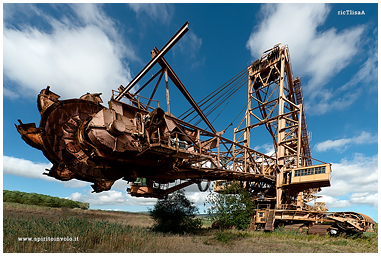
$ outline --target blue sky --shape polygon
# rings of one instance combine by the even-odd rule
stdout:
[[[145,65],[151,58],[150,52],[155,46],[160,49],[185,22],[189,21],[189,32],[164,56],[197,102],[260,57],[262,52],[278,43],[287,44],[290,51],[294,77],[301,77],[306,108],[308,129],[312,134],[311,146],[313,158],[334,164],[330,188],[325,188],[319,193],[331,211],[357,211],[378,220],[378,128],[378,4],[97,4],[9,4],[3,4],[3,189],[40,193],[90,202],[92,209],[118,209],[130,211],[143,211],[155,204],[156,199],[132,198],[126,192],[127,184],[118,180],[111,190],[98,194],[93,193],[89,183],[73,180],[64,183],[41,174],[51,165],[41,152],[27,145],[16,131],[14,124],[19,118],[25,123],[33,122],[39,125],[40,117],[36,103],[36,98],[40,90],[50,85],[52,91],[60,95],[62,99],[77,98],[88,92],[95,93],[101,92],[103,101],[107,104],[112,89],[116,90],[120,84],[126,85]],[[247,89],[239,90],[223,113],[213,124],[217,130],[222,130],[234,119],[245,104]],[[174,87],[170,85],[171,99],[171,110],[174,115],[179,115],[190,106]],[[252,147],[264,153],[271,151],[271,137],[259,133],[252,136]],[[196,185],[187,188],[187,194],[202,210],[206,193],[198,192]],[[339,11],[347,10],[364,11],[365,15],[338,15]],[[232,127],[226,131],[225,136],[232,139]],[[164,107],[163,89],[158,95]]]

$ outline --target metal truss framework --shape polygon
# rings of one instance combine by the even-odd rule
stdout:
[[[283,185],[284,181],[290,174],[289,170],[300,167],[312,165],[312,161],[306,122],[301,85],[299,78],[293,79],[290,57],[287,46],[280,47],[279,44],[263,53],[261,58],[254,62],[248,69],[249,82],[248,83],[248,99],[247,110],[244,118],[234,131],[234,140],[243,145],[250,148],[250,142],[252,129],[263,126],[267,129],[271,136],[274,144],[276,163],[273,167],[272,173],[276,175],[276,204],[278,208],[291,198],[285,198]],[[250,157],[245,154],[245,170],[250,171],[251,161]],[[299,192],[299,198],[303,197],[303,192]]]

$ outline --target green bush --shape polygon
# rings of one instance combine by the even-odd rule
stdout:
[[[219,241],[223,243],[227,243],[228,242],[233,238],[233,234],[230,232],[223,232],[219,231],[221,232],[216,232],[214,238]]]
[[[16,191],[12,191],[4,190],[3,193],[3,201],[5,202],[9,202],[22,203],[21,200],[22,196],[22,192]]]
[[[34,205],[51,207],[60,208],[74,208],[89,209],[89,203],[79,202],[67,199],[40,194],[34,193],[28,193],[24,192],[16,191],[3,190],[3,202],[12,202],[16,203]]]
[[[83,202],[78,202],[78,207],[81,209],[89,209],[90,205],[89,203]]]
[[[188,233],[193,233],[200,229],[202,224],[202,220],[200,218],[196,218],[198,211],[197,207],[194,206],[194,203],[188,200],[185,195],[184,190],[181,190],[176,192],[171,195],[166,199],[159,199],[153,209],[148,210],[151,217],[155,222],[152,228],[154,232],[173,233],[177,234]]]
[[[227,186],[224,190],[218,193],[212,192],[207,197],[205,205],[210,205],[207,211],[208,215],[208,218],[214,221],[219,221],[219,228],[229,228],[234,227],[240,230],[247,229],[251,222],[251,219],[255,209],[255,205],[248,191],[240,186],[240,183],[232,182],[232,185]]]
[[[232,241],[234,240],[238,240],[243,238],[252,237],[249,233],[243,232],[221,231],[217,231],[214,236],[214,239],[223,243],[227,243]]]

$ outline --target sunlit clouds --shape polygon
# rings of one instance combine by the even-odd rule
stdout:
[[[87,92],[94,93],[101,92],[105,103],[109,100],[111,88],[116,88],[121,84],[126,84],[131,78],[130,69],[121,59],[126,58],[136,59],[133,53],[123,45],[113,26],[113,22],[100,11],[96,5],[72,5],[74,12],[78,15],[78,19],[84,22],[71,22],[64,16],[60,21],[41,12],[35,15],[43,15],[48,24],[53,28],[50,32],[44,31],[36,27],[25,25],[20,30],[8,25],[5,19],[3,43],[4,51],[4,76],[6,81],[14,81],[13,86],[4,85],[4,96],[14,98],[22,96],[35,97],[39,91],[47,86],[51,86],[51,90],[60,95],[63,99],[68,98],[79,97]]]
[[[325,4],[264,4],[261,9],[262,22],[254,28],[246,45],[254,59],[259,58],[264,51],[278,43],[287,44],[289,47],[294,73],[303,77],[302,82],[308,79],[307,83],[303,84],[304,96],[309,96],[306,105],[308,113],[313,114],[320,115],[337,108],[343,109],[351,104],[358,98],[358,94],[350,93],[343,94],[328,88],[325,86],[330,80],[351,63],[357,54],[360,53],[363,42],[361,38],[365,30],[364,26],[360,25],[352,27],[339,31],[334,27],[321,29],[331,11],[329,5]],[[374,56],[369,54],[370,64],[363,67],[366,68],[370,65],[374,68]],[[353,78],[351,83],[355,83],[356,78]]]

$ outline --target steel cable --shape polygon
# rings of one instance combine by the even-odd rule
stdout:
[[[216,102],[223,97],[224,97],[228,94],[231,93],[232,89],[233,91],[236,84],[236,78],[234,81],[235,83],[232,83],[226,86],[225,86],[224,90],[221,90],[217,98],[217,95],[216,95],[212,98],[208,99],[208,101],[206,101],[200,106],[202,106],[207,103],[211,100],[213,99],[215,99],[211,102],[205,107],[201,110],[204,112],[210,108],[213,107]],[[188,117],[192,114],[194,114],[196,115],[188,122],[190,122],[195,118],[198,116],[197,113],[194,112],[196,111],[193,111],[190,113],[185,117],[184,118]],[[211,113],[206,113],[206,115],[210,114]]]
[[[236,93],[237,89],[236,90],[237,86],[239,90],[242,86],[243,81],[247,81],[247,76],[242,73],[242,74],[231,82],[228,87],[226,86],[225,85],[225,90],[216,97],[215,96],[214,100],[201,110],[205,113],[210,107],[211,109],[206,114],[206,116],[210,115],[213,112],[224,102],[230,97]],[[188,121],[189,122],[193,121],[198,115],[196,114],[195,116]]]
[[[228,87],[231,86],[234,81],[235,81],[244,74],[248,73],[247,72],[247,67],[241,71],[236,75],[228,81],[221,86],[205,97],[200,101],[196,104],[198,104],[200,108],[209,101],[211,100],[223,91]],[[189,109],[179,116],[179,118],[183,120],[188,117],[193,113],[196,111],[192,108]],[[190,113],[187,112],[191,111],[190,112]]]
[[[228,92],[227,90],[228,93],[223,96],[225,97],[220,98],[220,100],[214,105],[212,109],[209,110],[206,114],[207,116],[211,114],[216,110],[225,102],[226,102],[225,106],[222,109],[217,115],[212,122],[213,123],[220,115],[225,109],[232,99],[235,94],[240,88],[247,83],[247,78],[246,76],[242,76],[240,80],[236,83],[234,85]],[[200,119],[194,124],[197,125],[203,120]],[[215,103],[215,102],[216,101],[212,102]]]

